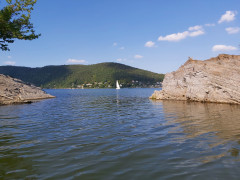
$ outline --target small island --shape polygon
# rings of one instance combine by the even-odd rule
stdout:
[[[220,54],[219,56],[203,61],[190,59],[176,71],[166,74],[163,82],[163,86],[161,91],[155,91],[150,98],[160,100],[185,100],[189,101],[210,102],[223,103],[240,104],[240,86],[239,88],[240,80],[240,55],[236,55]]]

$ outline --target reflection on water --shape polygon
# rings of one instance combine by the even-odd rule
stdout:
[[[114,89],[96,90],[49,90],[49,94],[57,95],[57,99],[51,99],[31,104],[0,107],[0,179],[133,179],[202,179],[207,177],[211,179],[237,179],[240,175],[239,169],[240,163],[240,113],[238,105],[199,103],[179,101],[152,101],[147,98],[152,94],[153,89],[122,89],[118,91]]]
[[[168,122],[175,123],[179,123],[179,127],[182,127],[184,132],[187,134],[188,138],[193,138],[200,135],[211,132],[215,132],[218,137],[228,140],[233,139],[240,138],[240,106],[236,105],[223,104],[207,103],[186,102],[182,101],[170,102],[172,101],[166,101],[162,102],[163,104],[163,108],[166,117],[170,114],[174,114],[174,120]]]
[[[236,160],[240,160],[238,154],[239,156],[240,132],[240,116],[239,105],[220,104],[210,103],[189,102],[181,101],[159,101],[153,103],[162,103],[165,116],[167,120],[167,124],[174,124],[174,128],[172,128],[168,133],[176,133],[180,132],[184,133],[184,136],[178,137],[175,139],[179,142],[187,141],[192,139],[196,140],[200,139],[197,145],[199,149],[204,155],[200,158],[207,162],[217,158],[221,158],[230,154],[233,156],[238,157]],[[220,154],[214,155],[209,155],[204,156],[206,152],[212,152],[212,148],[213,149],[222,145],[222,150]],[[201,146],[206,146],[210,149],[201,151]]]

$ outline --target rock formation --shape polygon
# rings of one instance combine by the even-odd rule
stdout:
[[[31,100],[36,100],[48,98],[53,98],[54,96],[47,94],[44,91],[37,87],[30,84],[25,83],[22,81],[18,79],[11,78],[11,77],[0,74],[0,105],[10,104],[21,103],[27,103],[33,101]]]
[[[227,103],[240,104],[240,55],[234,55],[220,54],[219,56],[203,61],[190,59],[176,71],[166,74],[163,83],[163,87],[161,91],[155,91],[153,95],[149,98],[156,99],[186,100],[194,101],[209,102]]]

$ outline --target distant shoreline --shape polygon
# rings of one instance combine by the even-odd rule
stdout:
[[[58,90],[63,89],[70,89],[74,90],[77,89],[81,90],[88,89],[116,89],[114,88],[83,88],[85,89],[79,88],[41,88],[44,90],[53,90],[56,89],[56,90],[60,89]],[[158,89],[163,87],[127,87],[125,88],[120,88],[123,89],[147,89],[149,88],[154,89]]]
[[[117,79],[121,87],[121,88],[126,87],[160,87],[164,77],[164,74],[160,74],[118,63],[110,63],[102,63],[91,65],[70,65],[48,66],[43,67],[39,68],[35,68],[12,66],[0,66],[0,74],[4,74],[21,80],[35,85],[35,86],[43,88],[79,88],[88,88],[86,89],[95,88],[115,88]]]

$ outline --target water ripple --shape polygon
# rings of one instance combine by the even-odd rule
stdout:
[[[202,179],[208,177],[212,179],[237,179],[240,174],[238,170],[240,163],[240,119],[239,105],[197,103],[166,101],[152,101],[148,99],[154,89],[122,89],[118,91],[111,89],[97,90],[47,90],[58,98],[41,101],[37,103],[23,105],[5,106],[0,106],[0,179],[133,179]]]

